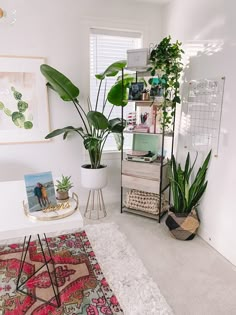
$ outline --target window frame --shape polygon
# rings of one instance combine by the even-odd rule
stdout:
[[[89,66],[90,80],[89,89],[90,99],[95,96],[91,94],[91,65],[92,59],[91,52],[92,52],[91,48],[93,48],[91,45],[92,41],[91,36],[94,35],[109,36],[118,37],[122,37],[127,39],[129,38],[136,39],[140,42],[138,44],[138,48],[142,48],[143,46],[143,34],[141,31],[137,30],[131,30],[133,31],[127,30],[122,30],[107,28],[100,28],[90,27],[89,32],[89,53],[90,51]],[[119,150],[111,148],[105,148],[104,146],[103,154],[108,154],[111,156],[120,152]],[[128,47],[127,50],[130,49],[135,49],[135,47]],[[124,59],[122,56],[120,59]]]

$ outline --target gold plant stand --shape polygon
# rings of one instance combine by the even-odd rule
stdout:
[[[98,189],[94,190],[91,189],[89,192],[88,198],[84,215],[86,218],[96,220],[106,217],[107,213],[105,207],[103,196],[102,189]]]

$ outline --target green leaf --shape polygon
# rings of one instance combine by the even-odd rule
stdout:
[[[182,170],[181,165],[176,166],[176,162],[174,156],[172,158],[171,169],[172,173],[170,179],[173,198],[175,211],[181,213],[179,212],[189,213],[193,207],[196,207],[199,202],[205,191],[207,186],[207,182],[205,181],[206,177],[207,170],[211,155],[211,150],[207,156],[202,165],[199,169],[191,185],[190,184],[190,176],[192,172],[197,158],[197,154],[194,162],[192,166],[190,164],[190,157],[189,152],[186,158],[184,170]]]
[[[13,112],[11,116],[12,118],[12,120],[16,126],[22,128],[24,126],[25,118],[25,117],[22,113],[18,112]]]
[[[89,137],[85,139],[84,140],[84,145],[86,150],[95,150],[93,151],[97,150],[99,145],[100,145],[101,141],[102,140],[94,137]]]
[[[58,93],[61,98],[65,101],[70,101],[74,100],[78,97],[79,93],[79,89],[65,76],[57,70],[50,66],[43,63],[40,67],[41,72],[44,76],[50,85],[50,89],[51,88]]]
[[[115,118],[110,120],[109,121],[109,130],[114,133],[120,133],[124,130],[126,122],[127,121],[123,120],[123,124],[122,125],[122,120],[119,118]]]
[[[27,103],[24,101],[20,101],[22,100],[18,101],[17,105],[19,112],[23,112],[22,113],[26,111],[28,107],[28,103]]]
[[[24,128],[27,129],[32,129],[33,127],[33,123],[30,121],[25,121],[24,124]]]
[[[106,77],[115,76],[126,66],[127,62],[124,60],[120,60],[110,65],[104,72],[100,74],[96,74],[95,77],[100,80],[102,80]]]
[[[113,133],[113,135],[115,139],[117,147],[117,151],[118,150],[120,151],[122,148],[122,142],[124,139],[124,138],[121,133]]]
[[[4,113],[8,116],[12,116],[12,111],[10,109],[6,108],[4,108]]]
[[[22,94],[20,92],[16,91],[14,87],[11,87],[12,92],[13,90],[13,95],[16,100],[21,100],[22,96]]]
[[[107,98],[110,103],[116,106],[124,106],[129,102],[124,100],[128,100],[128,90],[124,85],[124,89],[122,86],[122,82],[120,81],[119,81],[114,85],[113,85],[108,93]],[[123,96],[122,94],[123,92]]]
[[[107,129],[109,125],[108,122],[107,118],[101,113],[96,111],[89,111],[87,114],[87,118],[90,125],[94,127],[95,129],[99,130],[103,130]]]
[[[65,133],[66,133],[66,136],[64,136],[64,140],[65,139],[68,133],[71,132],[79,132],[77,131],[83,132],[83,129],[81,127],[77,128],[75,128],[72,126],[67,126],[67,127],[59,129],[57,129],[48,134],[45,138],[45,139],[49,139],[62,134]]]
[[[3,102],[0,101],[0,110],[3,110],[5,106],[4,106]]]
[[[179,96],[175,96],[172,101],[175,103],[181,103],[181,100]]]

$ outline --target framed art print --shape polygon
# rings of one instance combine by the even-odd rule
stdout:
[[[49,131],[49,124],[48,103],[46,83],[44,78],[40,71],[40,65],[46,62],[42,57],[26,57],[0,56],[0,144],[11,143],[19,143],[45,141],[45,137]]]
[[[52,174],[51,172],[44,172],[42,173],[28,174],[24,176],[28,203],[29,212],[33,212],[42,210],[50,206],[56,206],[57,204],[54,185],[53,181]]]
[[[141,100],[142,98],[142,92],[144,88],[144,82],[134,82],[136,83],[131,83],[131,86],[129,90],[129,100]]]

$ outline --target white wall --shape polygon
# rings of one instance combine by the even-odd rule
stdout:
[[[17,9],[17,22],[12,26],[0,23],[0,55],[31,56],[41,56],[46,57],[48,63],[66,74],[76,84],[80,87],[81,97],[86,100],[89,88],[89,27],[106,27],[118,29],[138,30],[142,32],[144,37],[144,45],[160,41],[160,30],[161,20],[158,6],[124,1],[98,0],[39,0],[20,0],[16,1],[2,0],[0,6],[9,11]],[[81,141],[77,136],[64,142],[60,137],[46,143],[0,145],[0,180],[9,180],[22,179],[24,174],[32,172],[38,172],[51,170],[55,177],[63,174],[72,176],[76,191],[80,191],[80,166],[84,161],[84,153]],[[60,101],[57,96],[50,91],[49,98],[51,129],[59,128],[68,125],[79,125],[78,118],[72,105]],[[119,200],[120,190],[119,154],[106,156],[106,163],[111,166],[109,171],[110,183],[105,192],[107,202]],[[86,195],[81,192],[80,196],[83,204]]]
[[[236,265],[236,235],[235,231],[236,211],[235,200],[236,178],[235,157],[236,153],[235,138],[236,127],[235,120],[236,115],[235,96],[236,42],[236,21],[235,17],[236,5],[235,1],[211,0],[206,1],[202,0],[175,0],[165,8],[163,18],[165,22],[163,35],[171,34],[174,39],[178,39],[184,43],[189,42],[201,44],[206,46],[208,42],[215,43],[216,50],[214,47],[211,55],[199,52],[196,56],[190,59],[190,69],[185,73],[188,79],[199,79],[226,76],[225,90],[224,97],[220,141],[219,154],[218,158],[213,157],[211,163],[208,175],[209,185],[200,206],[201,228],[199,233],[202,237],[234,264]],[[183,156],[183,144],[180,138],[178,145],[178,156]]]

